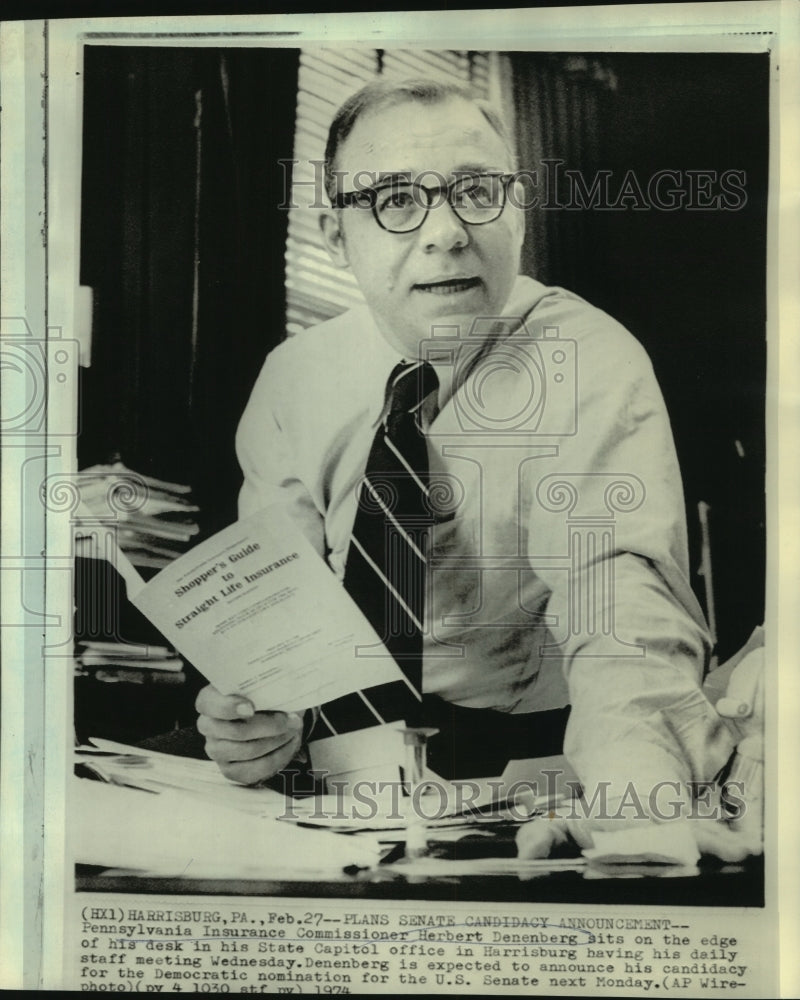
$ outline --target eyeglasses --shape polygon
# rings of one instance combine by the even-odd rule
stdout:
[[[414,181],[393,180],[381,186],[337,194],[333,204],[338,208],[354,207],[371,208],[376,221],[381,228],[392,233],[407,233],[419,229],[425,221],[431,208],[437,207],[447,201],[459,220],[470,225],[483,225],[498,219],[506,205],[508,186],[518,175],[497,173],[459,174],[449,184],[430,187]]]

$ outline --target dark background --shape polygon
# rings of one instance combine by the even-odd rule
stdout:
[[[264,357],[284,336],[284,255],[287,215],[277,209],[283,176],[277,160],[292,157],[298,50],[85,47],[81,281],[96,291],[91,368],[82,373],[80,467],[120,457],[132,469],[191,485],[203,512],[203,535],[233,520],[241,477],[234,454],[235,428]],[[698,501],[710,504],[720,656],[730,656],[764,618],[764,557],[766,221],[769,80],[769,56],[730,54],[620,54],[582,57],[520,52],[512,57],[520,159],[553,156],[590,177],[600,168],[647,178],[659,170],[742,170],[746,175],[747,204],[739,211],[553,211],[530,218],[525,269],[544,283],[564,285],[610,313],[634,333],[650,354],[670,412],[684,478],[693,574],[699,566]],[[705,607],[702,578],[693,575],[693,583]]]

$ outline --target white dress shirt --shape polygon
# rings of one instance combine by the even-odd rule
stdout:
[[[506,323],[482,324],[470,331],[438,329],[420,353],[434,364],[441,384],[427,435],[434,498],[441,500],[442,520],[432,530],[423,673],[424,690],[461,705],[517,713],[572,706],[564,749],[585,785],[608,780],[620,793],[629,777],[643,795],[657,782],[711,779],[733,749],[730,735],[699,689],[709,643],[702,613],[689,584],[683,492],[668,418],[649,360],[639,343],[609,316],[568,292],[520,276],[505,311]],[[239,502],[242,518],[276,499],[282,501],[337,576],[342,579],[360,482],[384,401],[386,381],[399,356],[378,331],[365,306],[289,338],[268,356],[239,426],[237,450],[245,478]]]

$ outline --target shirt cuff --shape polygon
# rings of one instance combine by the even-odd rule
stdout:
[[[591,761],[570,759],[581,778],[583,793],[581,802],[572,804],[573,815],[596,821],[602,829],[615,830],[622,821],[651,820],[658,823],[710,814],[718,806],[719,790],[711,774],[705,779],[693,779],[685,764],[662,747],[641,739],[629,739],[599,750],[592,754]]]
[[[309,741],[312,732],[319,718],[320,711],[319,707],[311,707],[305,711],[303,719],[303,745],[306,746]]]

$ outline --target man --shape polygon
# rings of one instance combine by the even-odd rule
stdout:
[[[656,819],[663,818],[652,789],[667,786],[682,807],[691,799],[690,783],[713,778],[731,754],[732,738],[698,687],[709,648],[703,617],[689,585],[682,492],[669,423],[649,362],[638,343],[615,322],[577,297],[518,275],[526,205],[502,123],[495,113],[457,86],[423,83],[370,85],[344,105],[331,127],[325,170],[333,208],[320,214],[325,245],[335,265],[353,271],[367,305],[289,339],[269,356],[239,427],[238,450],[245,477],[239,505],[242,517],[279,498],[341,580],[353,557],[363,477],[395,383],[406,371],[434,370],[433,387],[412,408],[427,451],[429,481],[449,496],[428,532],[425,619],[422,623],[424,709],[449,732],[435,756],[434,770],[469,775],[483,758],[483,773],[497,774],[508,757],[547,755],[563,749],[588,792],[604,785],[610,810],[633,792]],[[300,716],[254,711],[248,701],[205,688],[196,701],[208,753],[231,780],[258,784],[287,766],[317,734],[324,711]],[[545,853],[568,829],[552,825],[520,842],[522,853]],[[739,856],[720,823],[700,845],[726,857]],[[569,833],[586,844],[593,827],[572,824]]]

